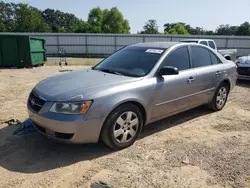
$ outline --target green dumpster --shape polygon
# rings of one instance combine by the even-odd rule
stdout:
[[[29,36],[17,35],[0,35],[0,67],[31,67],[41,65],[43,65],[46,60],[45,47],[45,40],[43,39],[33,38]]]

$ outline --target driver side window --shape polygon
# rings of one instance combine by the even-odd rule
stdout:
[[[170,66],[178,68],[179,71],[189,69],[190,67],[190,62],[188,48],[186,47],[181,47],[171,52],[170,53],[163,61],[162,63],[162,67],[165,66]]]

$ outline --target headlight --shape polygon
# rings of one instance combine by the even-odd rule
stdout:
[[[87,112],[90,107],[92,103],[92,101],[85,101],[83,102],[57,102],[53,104],[49,111],[54,113],[71,114],[83,114]]]

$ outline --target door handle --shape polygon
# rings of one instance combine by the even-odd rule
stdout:
[[[215,76],[220,76],[222,74],[221,71],[217,71],[215,74],[217,75]]]
[[[188,83],[192,83],[196,80],[195,79],[194,77],[190,77],[188,80]]]

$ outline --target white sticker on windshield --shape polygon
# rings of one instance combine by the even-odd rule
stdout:
[[[163,50],[157,49],[149,49],[145,51],[148,53],[155,53],[160,54],[164,51]]]

